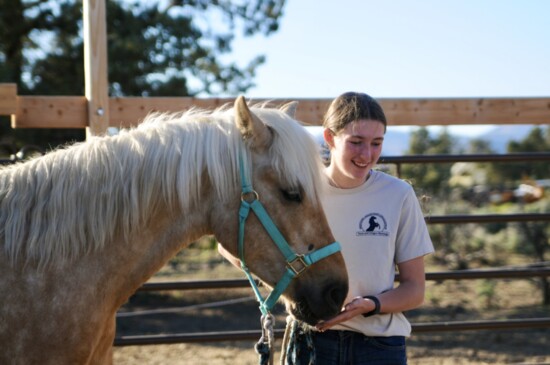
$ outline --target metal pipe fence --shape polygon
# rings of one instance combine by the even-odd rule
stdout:
[[[550,263],[546,264],[532,265],[529,267],[518,267],[490,269],[478,269],[437,272],[430,272],[426,273],[426,280],[436,281],[447,280],[495,279],[514,279],[534,277],[550,277]],[[247,279],[221,279],[219,280],[172,281],[162,282],[148,282],[143,284],[138,290],[140,292],[165,291],[178,290],[201,290],[247,288],[250,284]],[[396,280],[399,281],[399,274],[396,274]],[[261,286],[261,282],[257,281],[257,285]]]
[[[438,155],[414,155],[392,156],[381,156],[379,159],[379,164],[421,163],[444,163],[467,162],[519,162],[550,161],[550,152],[527,152],[525,153],[495,154],[480,154]]]
[[[189,343],[254,340],[261,336],[261,330],[242,330],[236,331],[182,333],[177,334],[118,336],[114,341],[114,346],[157,345],[162,344]],[[550,316],[540,318],[531,318],[496,320],[439,322],[427,323],[412,323],[412,333],[426,333],[452,331],[481,330],[500,330],[546,328],[550,328]],[[516,267],[492,269],[462,270],[442,272],[426,272],[426,280],[436,281],[451,280],[498,279],[516,279],[538,277],[550,277],[550,263],[541,263],[523,267]],[[206,289],[246,288],[250,285],[247,279],[225,279],[223,280],[201,280],[195,281],[153,282],[146,283],[137,291],[189,290]],[[275,338],[282,338],[284,329],[274,329]],[[396,275],[396,280],[399,280],[399,275]]]
[[[261,330],[245,330],[243,331],[233,331],[163,335],[124,336],[115,338],[114,346],[150,345],[156,344],[195,343],[226,341],[255,340],[261,336]],[[421,155],[399,156],[384,156],[379,159],[379,164],[397,164],[398,175],[402,163],[443,163],[466,162],[513,162],[550,161],[550,153],[542,153],[488,154],[454,155]],[[499,320],[438,322],[430,323],[412,323],[412,333],[422,333],[452,331],[481,330],[492,330],[550,328],[550,317],[545,318],[532,318]],[[480,270],[466,270],[426,273],[426,280],[440,281],[447,280],[500,279],[514,279],[540,277],[550,277],[550,264],[542,263],[531,267],[486,269]],[[424,217],[427,224],[455,224],[550,221],[550,213],[525,213],[521,214],[452,215]],[[138,291],[210,289],[245,288],[249,286],[247,279],[234,279],[232,280],[212,280],[179,282],[145,283]],[[275,329],[275,338],[282,338],[284,329]],[[395,280],[399,280],[398,274]]]
[[[229,341],[245,341],[243,340],[256,341],[262,335],[261,330],[242,330],[240,331],[208,332],[186,333],[167,335],[145,335],[123,336],[115,338],[114,346],[133,346],[186,343],[199,343]],[[531,318],[529,319],[513,319],[497,321],[464,321],[448,322],[426,323],[412,323],[412,333],[425,333],[476,330],[500,330],[519,329],[550,328],[550,318]],[[274,329],[275,338],[280,339],[283,337],[284,329]]]
[[[114,339],[114,346],[124,346],[229,341],[254,340],[261,336],[261,330],[245,330],[241,331],[207,332],[160,335],[121,336]],[[400,165],[406,163],[443,163],[466,162],[511,162],[550,161],[550,153],[540,153],[448,155],[384,156],[380,158],[379,164],[396,164],[399,172]],[[550,317],[544,318],[510,319],[495,321],[465,321],[422,323],[412,323],[413,333],[476,330],[495,330],[529,328],[550,328]],[[550,276],[550,266],[547,262],[525,267],[488,269],[478,270],[466,270],[426,273],[426,279],[435,281],[452,280],[495,279],[514,279]],[[478,223],[550,221],[550,213],[531,213],[525,214],[452,215],[440,216],[429,216],[425,217],[427,224],[457,224]],[[244,288],[250,286],[247,279],[233,279],[229,280],[215,280],[164,282],[147,282],[137,291],[151,291],[213,289]],[[0,158],[0,165],[12,164],[23,160],[26,156],[26,150],[22,150],[6,158]],[[275,336],[281,339],[284,329],[275,329]],[[396,280],[400,280],[397,274]]]

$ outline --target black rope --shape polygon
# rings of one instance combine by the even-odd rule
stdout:
[[[287,319],[287,324],[283,341],[281,359],[281,365],[314,365],[315,361],[315,349],[312,336],[312,332],[309,326],[306,325],[289,316]],[[301,355],[305,353],[305,357]]]

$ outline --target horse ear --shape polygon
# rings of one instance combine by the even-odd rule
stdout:
[[[245,140],[251,140],[251,147],[257,149],[264,149],[270,146],[273,137],[268,127],[253,113],[249,109],[243,96],[239,96],[235,101],[234,107],[235,113],[235,122]]]
[[[293,119],[295,119],[295,116],[298,105],[298,103],[297,101],[293,101],[285,104],[281,107],[281,111],[285,112],[285,113]]]

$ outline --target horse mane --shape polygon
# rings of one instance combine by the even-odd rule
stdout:
[[[21,258],[37,261],[39,266],[67,259],[74,259],[87,253],[101,249],[120,232],[126,237],[148,219],[162,201],[166,207],[191,211],[197,204],[203,173],[207,174],[219,199],[225,201],[240,190],[239,151],[244,151],[245,164],[251,165],[250,152],[243,145],[242,137],[234,122],[233,110],[225,107],[212,111],[194,109],[184,113],[164,114],[151,114],[137,127],[125,130],[114,136],[93,138],[66,148],[61,148],[27,162],[0,168],[0,241],[7,256],[14,262]],[[321,165],[316,145],[306,131],[296,123],[285,121],[290,118],[280,110],[257,106],[251,108],[274,132],[274,140],[268,152],[274,171],[292,187],[301,187],[304,193],[317,201]]]

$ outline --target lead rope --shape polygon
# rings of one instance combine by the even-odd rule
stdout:
[[[293,317],[288,315],[286,322],[287,322],[282,345],[280,361],[280,365],[315,365],[315,349],[310,329],[306,325],[302,324]],[[304,350],[307,354],[305,357],[301,355]]]
[[[266,315],[262,315],[261,320],[262,333],[261,337],[255,346],[255,350],[259,355],[259,365],[273,365],[273,358],[274,332],[273,328],[274,324],[274,319],[271,313],[267,313]]]

